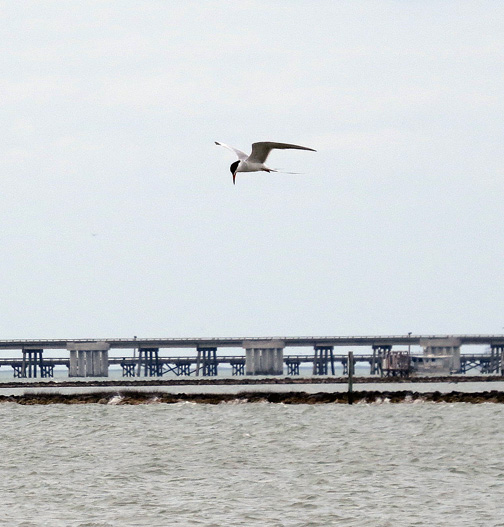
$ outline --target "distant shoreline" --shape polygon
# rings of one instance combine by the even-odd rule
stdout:
[[[175,394],[153,391],[133,391],[129,390],[122,392],[106,392],[100,391],[84,394],[65,394],[36,392],[27,394],[19,395],[0,396],[0,403],[16,403],[20,405],[77,404],[134,405],[149,404],[173,404],[185,402],[202,404],[273,403],[290,405],[305,404],[349,404],[349,392],[320,392],[316,393],[298,392],[269,392],[247,391],[234,394],[217,393],[213,394],[195,394],[181,393]],[[442,403],[504,403],[504,392],[495,390],[475,393],[458,392],[442,393],[438,391],[423,393],[408,390],[400,391],[378,391],[356,391],[351,394],[351,400],[352,404],[403,403],[419,403],[423,402]]]

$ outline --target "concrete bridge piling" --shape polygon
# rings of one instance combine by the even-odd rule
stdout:
[[[283,375],[283,351],[286,344],[280,340],[255,340],[253,341],[244,341],[243,346],[246,351],[246,365],[245,367],[247,375]]]
[[[68,343],[67,348],[70,353],[69,377],[108,377],[108,371],[109,365],[108,358],[109,344],[103,341],[99,342],[90,342],[78,343],[72,342]]]

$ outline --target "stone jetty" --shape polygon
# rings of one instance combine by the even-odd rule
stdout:
[[[0,403],[14,403],[22,405],[77,404],[133,405],[144,404],[172,404],[187,402],[206,404],[255,403],[300,404],[346,404],[350,402],[347,392],[321,392],[317,393],[295,392],[269,392],[245,391],[235,394],[225,394],[221,393],[209,394],[193,394],[183,393],[173,394],[156,391],[142,391],[127,390],[114,392],[106,391],[99,391],[82,394],[60,394],[52,392],[28,393],[21,395],[0,395]],[[504,403],[504,392],[494,390],[472,393],[454,391],[447,393],[442,393],[438,391],[423,393],[408,390],[398,391],[388,391],[353,391],[351,400],[353,404],[406,403]]]

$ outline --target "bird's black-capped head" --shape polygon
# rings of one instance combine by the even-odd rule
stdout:
[[[234,162],[230,165],[230,170],[233,176],[233,184],[235,184],[236,171],[237,171],[240,162],[239,160]]]

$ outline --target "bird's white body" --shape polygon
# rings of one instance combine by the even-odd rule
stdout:
[[[263,171],[270,172],[275,170],[267,167],[264,163],[253,162],[245,160],[240,160],[237,168],[235,172],[250,172]]]
[[[297,145],[273,142],[258,142],[253,144],[251,154],[249,155],[235,148],[219,142],[215,142],[216,145],[222,146],[234,152],[238,156],[238,160],[230,166],[233,177],[233,183],[235,183],[236,172],[254,172],[258,171],[273,172],[277,171],[268,167],[264,164],[271,150],[276,149],[296,149],[314,151],[314,149]]]

